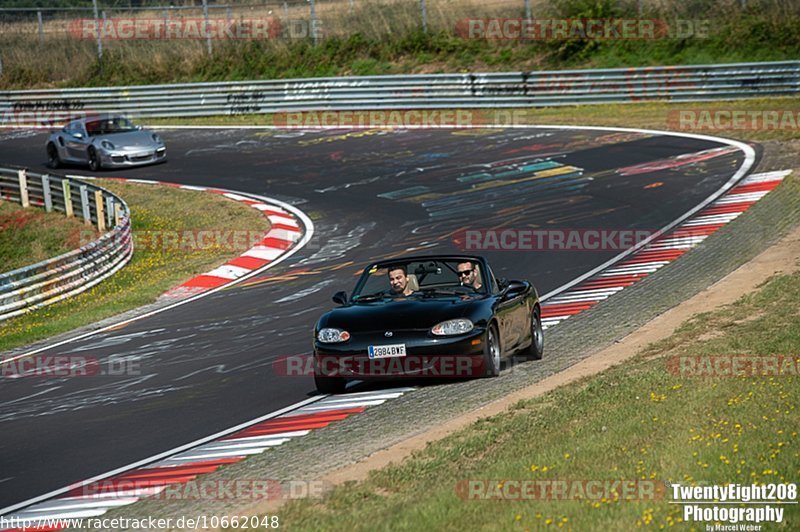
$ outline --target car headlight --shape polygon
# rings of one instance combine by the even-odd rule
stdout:
[[[350,333],[344,330],[333,328],[323,328],[318,332],[317,337],[318,341],[322,343],[338,343],[346,341],[350,338]]]
[[[444,336],[457,335],[467,333],[473,330],[474,324],[468,319],[460,318],[445,321],[436,325],[431,329],[431,333],[438,336]]]
[[[152,134],[152,140],[158,144],[161,144],[162,142],[161,138],[156,134]]]
[[[106,149],[109,150],[114,150],[115,148],[114,146],[111,142],[107,140],[103,140],[101,143],[101,146]]]

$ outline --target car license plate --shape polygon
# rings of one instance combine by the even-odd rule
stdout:
[[[395,357],[406,357],[406,348],[405,344],[392,344],[388,345],[368,346],[368,354],[370,359],[375,359]]]

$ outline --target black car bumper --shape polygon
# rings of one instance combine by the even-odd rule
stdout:
[[[486,329],[477,328],[467,334],[451,337],[434,337],[426,331],[413,333],[395,332],[391,338],[385,337],[383,333],[365,334],[354,333],[347,342],[336,344],[325,344],[315,341],[314,348],[314,369],[318,376],[366,379],[380,379],[401,377],[418,378],[470,378],[483,375],[484,364],[483,355]],[[369,358],[369,346],[401,345],[405,346],[406,355]]]

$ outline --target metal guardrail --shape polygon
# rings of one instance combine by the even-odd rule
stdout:
[[[53,175],[32,173],[20,168],[0,168],[0,199],[14,201],[24,206],[42,206],[48,212],[57,211],[69,216],[77,215],[83,218],[85,224],[95,226],[103,235],[73,251],[35,264],[0,274],[0,321],[15,317],[85,291],[119,270],[130,260],[133,250],[130,214],[127,204],[119,197],[107,190],[75,179]]]
[[[402,75],[274,80],[46,90],[0,91],[0,126],[31,124],[52,125],[70,117],[102,112],[120,112],[136,117],[145,118],[259,114],[291,111],[534,107],[651,101],[663,100],[681,102],[793,95],[800,93],[800,61],[636,68],[469,74]]]

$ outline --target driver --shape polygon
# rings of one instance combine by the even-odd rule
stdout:
[[[463,286],[467,286],[471,287],[477,291],[482,287],[479,274],[478,265],[470,261],[465,261],[457,265],[457,270],[459,278]]]
[[[388,267],[388,273],[389,283],[393,293],[398,296],[401,295],[406,296],[410,295],[414,292],[409,286],[409,280],[407,272],[407,267],[404,265],[394,265]]]

